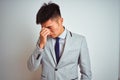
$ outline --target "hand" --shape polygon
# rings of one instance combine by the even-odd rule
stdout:
[[[46,28],[43,27],[41,31],[40,32],[40,46],[39,44],[40,48],[42,48],[43,49],[45,45],[47,40],[47,36],[50,35],[50,30]]]

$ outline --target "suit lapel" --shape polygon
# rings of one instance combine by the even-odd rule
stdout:
[[[52,52],[50,52],[53,60],[55,65],[56,63],[57,65],[56,59],[55,50],[54,52],[54,47],[53,43],[52,38],[49,38],[52,40],[49,41],[50,47],[50,51]]]
[[[72,43],[72,38],[71,40],[72,36],[71,32],[67,30],[67,33],[65,45],[62,56],[61,57],[59,61],[58,66],[62,64],[62,62],[61,64],[62,60],[66,57],[67,54],[68,56],[67,52],[69,49]]]
[[[66,57],[67,54],[68,56],[67,52],[69,49],[72,43],[72,38],[71,40],[72,37],[70,31],[67,30],[66,40],[63,52],[58,64],[57,65],[55,52],[54,50],[54,46],[53,43],[52,38],[49,39],[49,43],[48,43],[50,50],[50,55],[48,56],[52,56],[53,62],[54,60],[53,64],[58,66],[62,64],[62,62],[61,64],[62,60]]]

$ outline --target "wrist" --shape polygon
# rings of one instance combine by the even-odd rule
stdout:
[[[45,47],[43,46],[45,45],[41,44],[38,46],[42,49]]]

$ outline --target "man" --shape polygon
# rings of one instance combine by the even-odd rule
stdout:
[[[28,62],[28,66],[29,70],[33,70],[34,71],[38,68],[40,64],[42,65],[42,69],[41,80],[79,80],[78,78],[78,65],[80,68],[81,78],[80,80],[91,80],[91,75],[90,62],[89,57],[88,50],[86,42],[85,37],[71,32],[64,27],[63,24],[63,19],[61,16],[60,10],[58,5],[54,3],[48,3],[47,5],[45,2],[38,12],[36,18],[36,23],[41,25],[42,28],[40,32],[40,36],[37,43],[36,48],[33,53],[29,58]]]

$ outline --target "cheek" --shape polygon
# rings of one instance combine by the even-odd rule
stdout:
[[[50,30],[51,32],[51,34],[55,34],[59,33],[59,30],[57,26],[55,27]]]
[[[50,30],[50,35],[51,35],[55,34],[55,30]]]
[[[54,34],[59,31],[57,29],[57,28],[55,28],[51,30],[51,33],[55,33]]]
[[[51,34],[56,34],[56,33],[55,29],[54,31],[51,31]]]

